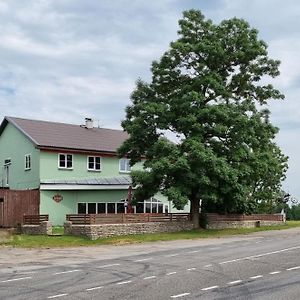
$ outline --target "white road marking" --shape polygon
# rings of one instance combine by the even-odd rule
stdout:
[[[176,298],[183,297],[191,294],[189,293],[182,293],[184,294],[180,294],[171,296],[171,298]]]
[[[169,272],[171,273],[167,273],[166,276],[168,276],[178,273],[176,272]]]
[[[165,257],[172,257],[180,255],[178,253],[176,254],[165,255]]]
[[[141,262],[146,261],[154,259],[150,257],[151,258],[138,259],[140,260],[133,261],[136,262]]]
[[[16,281],[30,279],[33,277],[23,277],[21,278],[17,278],[1,281],[0,282],[1,283],[3,283]]]
[[[197,253],[201,250],[193,250],[195,251],[191,251],[187,252],[188,254]]]
[[[288,271],[300,269],[300,266],[296,266],[298,267],[294,267],[286,269]]]
[[[61,297],[69,295],[65,293],[66,294],[59,294],[47,297],[49,299],[51,299]]]
[[[273,275],[281,273],[281,271],[273,271],[275,272],[271,272],[268,274]]]
[[[156,276],[151,276],[143,278],[145,280],[156,278]]]
[[[287,248],[271,252],[256,255],[240,258],[235,259],[222,262],[218,263],[221,264],[225,264],[239,261],[243,260],[247,260],[260,257],[266,256],[270,255],[284,252],[293,250],[300,249],[300,246],[296,246],[296,247]]]
[[[249,278],[251,279],[255,279],[262,278],[264,276],[262,275],[256,275],[258,276],[253,276]]]
[[[125,281],[117,283],[117,285],[121,285],[133,282],[131,281]]]
[[[213,264],[207,264],[209,265],[205,265],[204,268],[209,267],[213,266],[211,265]]]
[[[118,266],[121,264],[118,263],[114,263],[116,264],[109,264],[97,267],[100,268],[105,268],[114,266]]]
[[[188,271],[192,271],[197,269],[193,267],[194,268],[190,268],[186,270]]]
[[[232,285],[237,284],[242,282],[242,280],[237,280],[235,281],[229,282],[226,284]]]
[[[98,286],[98,287],[87,288],[86,291],[89,291],[101,289],[104,288],[102,286]]]
[[[218,288],[220,286],[212,286],[210,287],[209,287],[201,289],[203,291],[205,291]]]
[[[54,273],[54,275],[58,275],[63,274],[72,273],[80,271],[81,270],[69,270],[71,271],[66,271]]]

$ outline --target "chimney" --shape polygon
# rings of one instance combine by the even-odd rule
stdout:
[[[92,129],[93,127],[93,119],[91,118],[85,118],[85,127],[88,129]]]

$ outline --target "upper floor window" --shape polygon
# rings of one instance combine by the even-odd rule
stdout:
[[[123,158],[119,160],[119,170],[120,172],[124,172],[128,173],[131,172],[130,159],[124,158]]]
[[[31,154],[26,154],[25,157],[25,170],[30,170],[31,168]]]
[[[73,155],[71,154],[59,154],[58,157],[58,164],[59,168],[68,169],[72,169],[73,167]]]
[[[87,161],[88,166],[88,170],[95,171],[101,171],[101,157],[97,156],[88,156]]]
[[[12,159],[8,158],[4,160],[4,183],[7,187],[9,184],[9,168],[11,164],[11,160]]]

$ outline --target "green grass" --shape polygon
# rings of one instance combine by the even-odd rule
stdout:
[[[59,234],[63,234],[63,227],[54,227],[54,236],[32,235],[14,235],[8,240],[4,242],[0,242],[0,246],[7,246],[29,248],[43,248],[66,247],[91,246],[100,245],[117,245],[137,243],[162,241],[194,239],[209,238],[218,238],[226,236],[236,235],[271,230],[282,230],[296,227],[300,227],[300,221],[288,221],[286,224],[282,225],[253,228],[226,229],[218,230],[207,230],[203,229],[173,233],[147,234],[134,235],[99,239],[95,241],[92,241],[83,237],[70,236],[64,235],[59,236]]]

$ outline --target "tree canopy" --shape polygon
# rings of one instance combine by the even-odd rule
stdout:
[[[279,190],[287,168],[287,159],[273,140],[279,130],[270,123],[270,112],[267,105],[269,100],[285,98],[280,92],[267,82],[268,78],[273,78],[279,75],[279,61],[269,58],[266,43],[258,38],[258,32],[242,19],[234,18],[216,24],[205,18],[199,10],[190,10],[184,12],[179,24],[178,39],[170,43],[170,47],[159,60],[152,63],[152,80],[148,83],[139,79],[131,96],[132,104],[126,108],[126,117],[121,124],[130,136],[119,149],[119,154],[129,156],[132,165],[144,158],[144,170],[132,172],[133,183],[137,186],[134,195],[137,200],[146,199],[160,191],[171,200],[176,208],[182,208],[190,201],[194,224],[198,228],[200,200],[204,211],[251,213],[258,201],[265,201],[271,198],[273,193]]]

